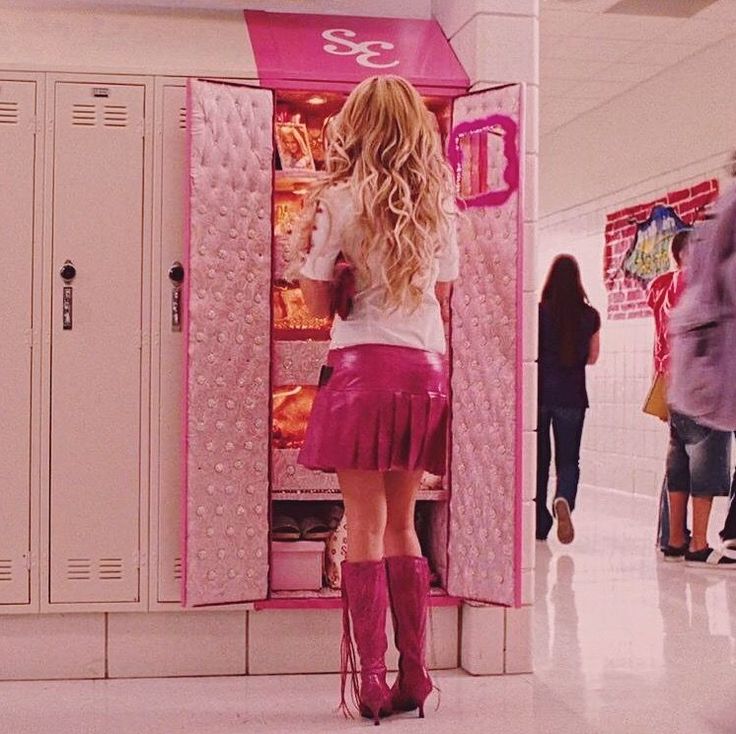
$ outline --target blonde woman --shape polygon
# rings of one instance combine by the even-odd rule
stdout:
[[[332,284],[339,255],[355,274],[351,308],[338,308],[331,336],[331,347],[299,460],[305,467],[337,472],[344,500],[348,532],[348,553],[341,574],[344,611],[342,701],[344,706],[347,668],[352,666],[353,693],[362,715],[375,721],[393,711],[422,710],[433,685],[425,665],[424,651],[429,590],[429,569],[414,528],[414,508],[422,472],[445,473],[448,417],[446,347],[441,304],[448,302],[451,284],[458,274],[452,173],[444,160],[436,122],[414,87],[399,77],[382,76],[367,79],[356,87],[331,125],[326,154],[327,175],[313,195],[316,208],[308,251],[300,268],[299,279],[307,305],[314,316],[325,317],[333,310]],[[385,623],[389,599],[400,657],[398,680],[388,689],[384,657],[387,647]],[[350,629],[350,618],[362,672],[358,686]]]

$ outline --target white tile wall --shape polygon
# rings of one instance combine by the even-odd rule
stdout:
[[[505,609],[506,634],[505,651],[505,672],[509,674],[532,673],[533,666],[532,657],[533,642],[532,607],[526,606],[518,609]]]
[[[3,616],[0,628],[0,680],[39,679],[67,679],[100,678],[105,677],[105,614],[52,614],[48,615],[33,615]]]
[[[535,525],[535,510],[536,506],[533,500],[523,501],[522,510],[523,543],[522,558],[522,566],[524,570],[533,570],[535,565],[535,535],[534,531]]]
[[[461,665],[467,672],[473,675],[499,675],[504,673],[505,639],[505,626],[504,615],[505,611],[503,607],[483,606],[465,603],[462,608],[462,620]]]
[[[458,31],[451,35],[453,46],[472,81],[480,79],[489,79],[522,82],[537,84],[539,76],[538,36],[538,24],[530,22],[528,17],[504,16],[500,19],[492,14],[478,14]]]
[[[269,610],[249,613],[248,648],[248,672],[255,675],[293,673],[340,672],[340,642],[342,630],[342,611],[338,609],[324,610]],[[429,668],[453,668],[458,666],[458,607],[435,607],[431,611],[427,637],[427,653]],[[389,646],[386,663],[389,670],[396,670],[398,663],[398,655],[393,644],[393,633],[389,613],[387,621],[387,631]]]
[[[523,363],[523,385],[524,403],[523,426],[524,430],[535,429],[537,422],[537,363],[530,361]]]
[[[535,573],[534,569],[524,569],[522,572],[522,604],[526,606],[534,604],[535,590]]]
[[[442,25],[445,32],[449,37],[453,36],[475,16],[481,13],[500,13],[506,15],[539,16],[539,0],[456,0],[452,2],[445,0],[433,0],[432,5],[433,14]]]
[[[524,202],[524,218],[531,220],[536,219],[538,210],[539,200],[539,155],[532,153],[527,153],[525,160]]]
[[[531,430],[523,431],[523,448],[525,460],[524,464],[523,485],[523,501],[533,500],[536,493],[536,452],[537,436],[536,431]]]
[[[246,612],[222,611],[199,611],[195,613],[178,612],[109,614],[108,623],[108,677],[154,677],[199,675],[243,675],[246,671]]]

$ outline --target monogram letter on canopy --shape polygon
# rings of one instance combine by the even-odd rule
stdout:
[[[346,56],[357,56],[356,62],[364,67],[375,68],[389,68],[399,65],[399,60],[385,63],[380,63],[370,60],[381,55],[381,51],[371,49],[391,50],[395,48],[394,44],[386,41],[365,41],[359,44],[347,39],[355,38],[357,34],[353,31],[346,29],[331,29],[323,32],[322,37],[326,40],[334,42],[323,46],[324,51],[333,55]]]

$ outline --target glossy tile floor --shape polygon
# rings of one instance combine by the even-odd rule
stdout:
[[[536,672],[533,676],[473,678],[456,671],[437,674],[443,701],[438,712],[430,708],[424,723],[409,715],[387,719],[379,731],[441,733],[568,734],[733,734],[736,730],[736,673],[734,668],[736,627],[736,572],[707,572],[659,562],[653,548],[654,502],[615,494],[592,493],[584,497],[575,518],[579,536],[572,547],[537,543]],[[0,733],[5,734],[230,734],[238,732],[299,732],[305,734],[354,730],[372,731],[366,721],[344,721],[334,712],[337,676],[269,677],[92,681],[40,683],[11,682],[0,684]],[[716,505],[714,521],[720,523],[726,506]]]

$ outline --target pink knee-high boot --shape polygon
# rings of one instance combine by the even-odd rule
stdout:
[[[427,614],[429,602],[429,566],[425,557],[395,556],[386,559],[391,605],[395,634],[395,643],[399,653],[399,675],[391,691],[393,709],[397,711],[409,711],[419,708],[419,716],[424,717],[424,702],[434,688],[426,667],[425,655]]]
[[[385,561],[342,562],[343,636],[341,651],[342,664],[341,707],[348,712],[345,694],[348,668],[351,668],[353,698],[362,716],[373,719],[375,724],[379,725],[379,717],[391,714],[391,692],[386,682],[385,654],[388,646],[386,635],[386,618],[388,603],[388,593]],[[354,640],[360,661],[360,685],[358,685],[355,655],[352,644],[350,621],[351,617]]]

